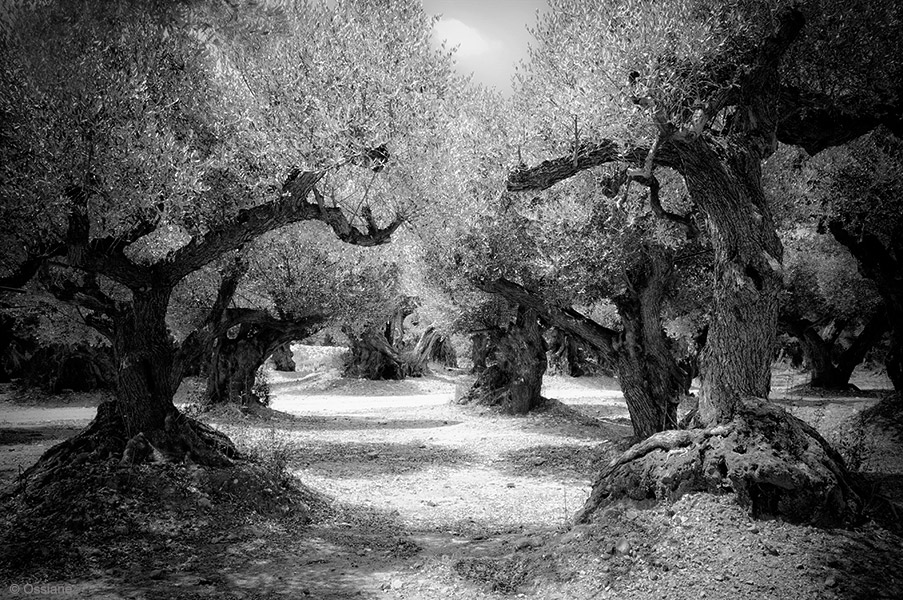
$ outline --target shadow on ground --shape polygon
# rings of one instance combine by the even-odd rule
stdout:
[[[802,396],[782,396],[770,397],[769,400],[778,405],[796,407],[808,407],[812,408],[825,407],[829,405],[835,405],[855,407],[864,403],[872,403],[881,396],[880,394],[870,395],[862,393],[858,393],[855,395],[830,397]]]
[[[509,452],[493,463],[493,467],[506,475],[525,476],[541,476],[556,479],[572,479],[591,480],[619,453],[614,444],[606,442],[593,445],[573,444],[551,445],[540,445]]]
[[[199,530],[182,535],[175,543],[164,536],[149,534],[142,539],[141,532],[135,534],[131,543],[149,546],[154,552],[131,552],[138,560],[115,570],[109,583],[116,593],[128,597],[129,593],[142,592],[149,600],[222,597],[253,599],[279,596],[330,600],[382,597],[391,582],[381,580],[377,573],[393,569],[419,552],[419,548],[404,531],[396,515],[371,508],[336,504],[332,506],[333,513],[306,526],[294,526],[279,519],[268,519],[255,516],[246,517],[225,531],[221,521],[215,531]]]
[[[418,396],[444,392],[433,388],[444,388],[449,383],[458,383],[455,378],[430,376],[422,378],[412,378],[401,380],[336,379],[314,393],[319,394],[327,393],[342,396]],[[307,387],[310,383],[317,380],[316,373],[307,375],[296,374],[284,374],[286,379],[268,382],[270,391],[274,394],[297,393],[303,395],[308,392]]]
[[[434,419],[383,419],[375,417],[321,416],[304,415],[281,425],[285,430],[337,431],[346,430],[352,431],[363,430],[424,429],[444,427],[456,425],[461,421],[454,421]]]
[[[415,442],[405,444],[387,443],[348,443],[325,443],[314,446],[300,445],[293,453],[290,466],[330,477],[347,478],[364,478],[406,473],[439,466],[448,466],[461,464],[470,460],[474,460],[474,456],[458,449]]]

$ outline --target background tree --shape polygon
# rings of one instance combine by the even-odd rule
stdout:
[[[818,233],[812,229],[798,228],[781,236],[785,249],[785,279],[787,286],[781,298],[780,327],[800,341],[811,373],[810,386],[818,388],[846,390],[853,371],[863,360],[866,354],[881,338],[887,329],[887,318],[882,301],[873,284],[858,273],[856,262],[846,249],[830,237]]]
[[[903,302],[903,271],[901,267],[903,224],[900,175],[903,171],[903,144],[899,137],[886,128],[880,128],[848,145],[823,153],[805,164],[804,171],[809,177],[813,208],[820,217],[822,225],[857,261],[861,275],[870,280],[883,301],[890,330],[890,346],[886,361],[887,371],[898,393],[903,387]]]
[[[64,391],[89,391],[112,388],[115,378],[109,342],[86,324],[77,308],[58,300],[41,289],[40,284],[32,284],[29,288],[0,298],[0,381],[19,379],[19,385],[39,388],[52,393]]]

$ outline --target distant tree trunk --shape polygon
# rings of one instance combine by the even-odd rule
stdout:
[[[294,372],[296,368],[291,348],[291,342],[287,342],[278,347],[273,351],[272,356],[276,370],[286,372]]]
[[[230,403],[247,406],[257,403],[265,404],[267,399],[257,397],[254,392],[257,371],[275,351],[296,339],[303,339],[314,333],[324,320],[318,316],[294,320],[274,318],[264,311],[243,311],[233,317],[245,321],[231,327],[215,341],[209,368],[205,403],[209,406]]]
[[[549,349],[548,353],[549,373],[563,373],[573,377],[579,377],[585,374],[584,361],[580,355],[579,346],[575,338],[559,328],[555,327],[549,327],[546,333],[546,341]]]
[[[404,379],[406,375],[404,361],[399,351],[390,344],[385,336],[384,329],[368,330],[358,336],[348,333],[351,343],[351,352],[345,366],[344,374],[348,377],[356,377],[374,380],[399,380]]]
[[[15,321],[10,317],[4,314],[0,314],[0,382],[8,382],[12,378],[18,377],[25,363],[23,354],[19,351],[14,329]]]
[[[253,404],[267,404],[267,398],[258,398],[253,391],[257,371],[266,361],[268,347],[271,343],[267,336],[255,332],[253,326],[241,325],[234,328],[225,336],[217,340],[208,370],[206,405],[217,405],[231,403],[243,406],[249,406]]]
[[[448,368],[458,368],[458,363],[457,354],[452,344],[449,336],[444,335],[440,335],[438,341],[433,347],[431,354],[430,359],[439,363]]]
[[[613,298],[623,326],[623,345],[617,356],[618,375],[636,437],[643,440],[657,432],[677,427],[677,407],[681,398],[688,390],[686,375],[671,352],[661,322],[662,303],[672,266],[660,252],[650,251],[645,254],[642,262],[627,270],[628,284],[625,292]]]
[[[400,380],[417,372],[409,368],[403,355],[404,349],[404,319],[413,312],[415,306],[411,300],[407,298],[387,322],[376,327],[369,329],[358,335],[346,330],[346,333],[351,341],[351,353],[346,363],[344,374],[349,377],[357,377],[375,380]]]
[[[540,331],[537,312],[521,307],[517,311],[516,320],[502,333],[495,350],[495,362],[482,371],[471,389],[461,401],[465,402],[498,407],[504,412],[512,414],[524,414],[541,405],[543,399],[541,395],[542,378],[547,366],[545,343]]]
[[[803,318],[784,317],[785,328],[792,332],[800,341],[811,372],[810,387],[834,390],[845,390],[849,388],[849,381],[855,368],[864,360],[866,354],[880,339],[886,329],[887,321],[885,311],[881,310],[870,318],[854,336],[848,347],[840,348],[841,336],[845,329],[845,323],[833,323],[829,335],[818,331],[814,324]]]
[[[488,332],[484,331],[480,331],[471,335],[471,341],[472,373],[480,373],[487,368],[487,364],[491,351],[491,338]]]
[[[116,376],[112,358],[112,349],[108,346],[92,346],[84,344],[71,345],[60,343],[53,344],[39,348],[23,366],[22,374],[28,383],[52,393],[58,393],[65,390],[86,392],[98,389],[114,389]]]
[[[615,299],[624,329],[622,333],[602,326],[571,308],[562,308],[546,303],[542,298],[519,285],[504,279],[480,282],[483,291],[500,294],[510,302],[532,309],[547,322],[578,336],[616,363],[620,382],[637,437],[646,437],[663,429],[676,426],[676,408],[681,397],[688,389],[686,374],[679,367],[669,349],[661,322],[662,302],[671,268],[669,261],[659,253],[650,251],[637,265],[627,271],[629,282],[626,292]],[[505,382],[505,377],[496,377],[498,381]]]
[[[876,236],[866,231],[854,232],[849,229],[849,224],[837,219],[833,219],[828,223],[828,228],[836,240],[848,248],[857,261],[861,274],[874,282],[879,293],[884,301],[888,324],[891,326],[890,346],[886,362],[887,371],[896,391],[903,395],[903,263],[903,239],[898,238],[891,240],[886,244]]]
[[[424,331],[413,350],[403,357],[408,369],[414,376],[427,372],[429,360],[435,360],[441,362],[446,366],[457,367],[457,359],[455,353],[446,336],[442,335],[435,327],[431,326]]]

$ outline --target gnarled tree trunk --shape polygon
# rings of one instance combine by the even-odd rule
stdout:
[[[115,413],[121,421],[123,431],[112,434],[115,439],[123,433],[128,442],[123,450],[122,462],[140,462],[155,450],[169,460],[181,461],[187,458],[201,464],[222,466],[228,463],[228,456],[235,456],[235,449],[227,438],[194,420],[187,418],[178,411],[172,401],[182,377],[183,360],[167,328],[166,315],[172,288],[167,286],[132,291],[132,303],[128,308],[119,312],[114,319],[112,334],[114,360],[117,366]]]
[[[424,331],[413,350],[403,357],[411,374],[422,374],[427,372],[429,360],[435,360],[448,367],[457,367],[457,359],[454,350],[451,346],[447,337],[438,331],[434,326],[430,326]]]
[[[700,206],[709,220],[715,257],[713,291],[713,305],[706,345],[701,358],[701,384],[699,414],[701,424],[711,426],[730,421],[740,400],[748,397],[767,398],[770,388],[770,368],[776,337],[778,297],[782,284],[782,249],[763,190],[761,178],[761,154],[738,139],[730,140],[717,151],[713,143],[694,137],[675,144],[684,168],[683,173],[692,197]]]
[[[348,333],[351,343],[351,352],[345,366],[344,375],[348,377],[356,377],[374,380],[401,380],[407,376],[404,360],[398,349],[390,345],[383,330],[369,330],[358,336]]]
[[[268,356],[267,352],[271,345],[271,339],[256,332],[252,326],[242,325],[232,329],[229,334],[217,341],[208,367],[207,386],[205,404],[212,405],[232,403],[242,406],[249,406],[253,404],[268,404],[268,398],[258,396],[254,391],[254,387],[257,371],[265,362]]]
[[[614,299],[623,326],[622,343],[617,357],[618,375],[636,437],[643,440],[656,432],[677,428],[677,407],[682,396],[688,392],[686,377],[670,350],[661,322],[662,303],[672,266],[660,252],[652,251],[647,253],[643,262],[627,270],[629,284],[625,292]]]
[[[176,362],[176,349],[167,329],[165,317],[172,289],[165,287],[133,292],[133,308],[120,316],[116,321],[113,341],[114,355],[118,366],[116,389],[128,438],[140,432],[146,433],[163,430],[166,417],[174,414],[175,410],[172,400],[181,378],[181,365]]]
[[[566,374],[572,377],[579,377],[585,374],[584,361],[580,355],[579,345],[575,338],[562,329],[553,326],[548,328],[545,335],[548,349],[549,372]]]
[[[846,328],[844,323],[833,323],[829,335],[818,331],[814,324],[803,318],[784,318],[785,325],[801,342],[811,373],[810,387],[834,390],[847,390],[850,386],[849,381],[855,368],[863,361],[867,352],[879,341],[887,326],[885,313],[882,309],[865,322],[861,329],[856,328],[851,341],[846,348],[840,347],[842,335]]]
[[[472,334],[471,339],[471,347],[472,373],[480,373],[486,369],[490,355],[492,351],[491,341],[491,337],[487,331],[480,331]]]
[[[630,282],[627,291],[615,300],[625,329],[622,333],[602,326],[571,308],[562,308],[546,303],[542,298],[519,285],[504,279],[480,282],[480,287],[485,291],[502,295],[510,302],[525,306],[542,316],[544,321],[580,338],[599,352],[608,356],[615,363],[636,436],[642,438],[676,425],[676,410],[680,397],[687,392],[688,382],[685,374],[670,351],[661,322],[661,306],[671,266],[664,256],[651,252],[644,260],[627,271]]]
[[[543,399],[541,395],[542,378],[547,366],[545,343],[540,331],[537,312],[519,306],[516,318],[500,336],[495,347],[494,362],[481,372],[472,387],[462,399],[462,403],[472,403],[497,407],[503,412],[511,414],[524,414],[541,405]]]
[[[446,335],[439,335],[437,342],[433,346],[430,356],[430,360],[437,362],[448,368],[458,368],[458,361],[457,354],[451,342],[451,338]]]
[[[421,374],[415,369],[410,368],[404,356],[404,319],[416,308],[411,299],[406,299],[387,322],[357,335],[346,329],[345,333],[351,341],[351,353],[346,363],[344,374],[349,377],[357,377],[375,380],[401,380],[408,376]]]
[[[275,318],[264,311],[246,310],[227,311],[225,318],[241,321],[228,329],[215,340],[208,370],[208,378],[205,404],[210,405],[230,403],[247,406],[257,403],[266,404],[267,398],[258,397],[253,391],[257,372],[277,349],[287,346],[292,340],[305,338],[315,333],[324,320],[319,316],[306,317],[295,320]]]

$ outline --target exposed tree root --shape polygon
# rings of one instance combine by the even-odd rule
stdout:
[[[748,399],[741,404],[733,421],[710,429],[680,430],[659,433],[633,446],[602,472],[595,483],[592,494],[577,516],[578,521],[587,521],[596,510],[621,499],[644,500],[674,500],[689,492],[734,493],[740,505],[746,507],[754,518],[780,517],[791,522],[830,527],[851,525],[862,519],[864,506],[859,479],[848,471],[841,458],[813,428],[775,405],[756,399]]]
[[[228,437],[206,425],[175,411],[167,417],[163,429],[139,433],[127,440],[124,434],[125,427],[116,402],[105,402],[99,405],[96,417],[83,431],[51,448],[32,466],[19,476],[20,487],[26,486],[31,490],[40,489],[60,473],[61,469],[85,463],[99,463],[114,458],[124,465],[137,464],[145,462],[177,462],[190,461],[196,464],[211,467],[226,467],[232,464],[232,459],[238,457],[238,452]]]

